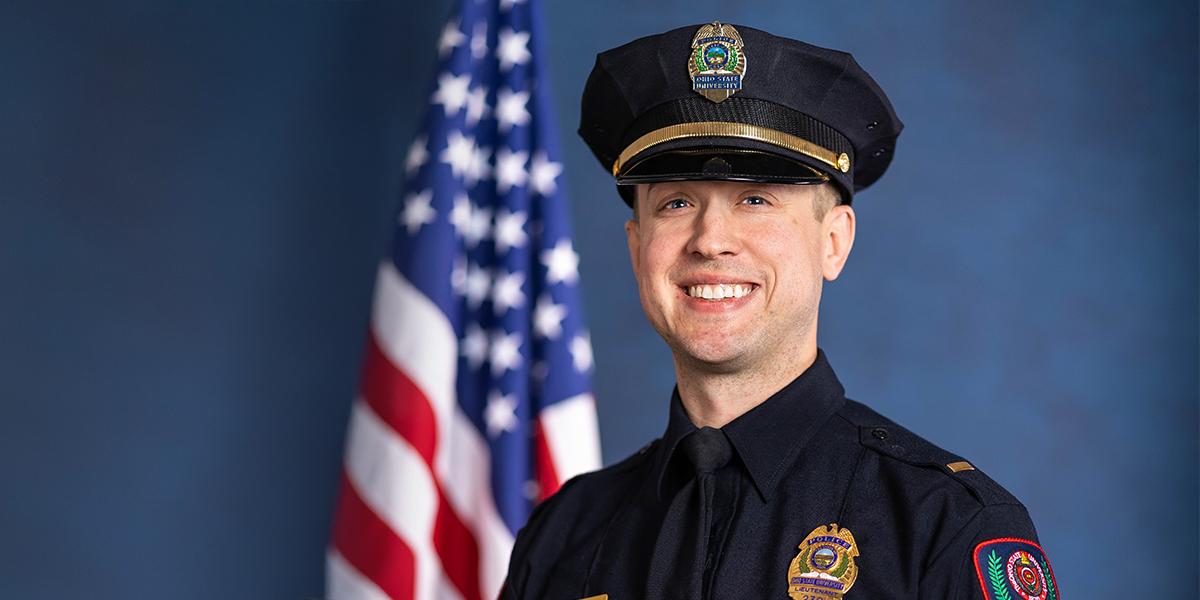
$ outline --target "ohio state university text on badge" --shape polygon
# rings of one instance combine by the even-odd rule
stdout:
[[[720,75],[703,75],[695,77],[694,84],[694,89],[736,89],[741,87],[741,76],[733,75],[724,76]]]

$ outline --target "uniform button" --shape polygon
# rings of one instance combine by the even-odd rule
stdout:
[[[887,439],[889,434],[887,430],[883,428],[875,428],[870,434],[877,439],[882,441]]]

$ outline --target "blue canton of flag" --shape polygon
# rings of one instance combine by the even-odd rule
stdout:
[[[344,479],[329,561],[330,598],[429,597],[493,598],[500,589],[515,533],[524,524],[534,504],[555,491],[570,476],[599,467],[599,445],[589,375],[593,367],[591,345],[580,309],[578,257],[571,243],[568,206],[562,187],[562,166],[540,46],[541,22],[536,0],[463,1],[440,35],[436,79],[421,129],[409,150],[392,257],[380,269],[362,394],[350,421]]]

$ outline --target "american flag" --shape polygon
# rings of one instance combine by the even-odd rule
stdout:
[[[351,413],[337,513],[327,563],[327,590],[329,599],[496,599],[503,583],[514,538],[535,503],[553,493],[568,477],[600,466],[594,401],[588,383],[593,357],[579,302],[578,257],[571,244],[568,213],[540,43],[541,22],[536,0],[463,0],[440,35],[436,80],[422,126],[409,151],[392,255],[379,267],[362,383]]]

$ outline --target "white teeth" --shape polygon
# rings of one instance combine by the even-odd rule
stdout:
[[[722,300],[728,298],[740,298],[749,294],[753,289],[751,285],[733,284],[716,284],[712,285],[692,285],[687,288],[687,294],[692,297],[701,298],[708,300]]]

